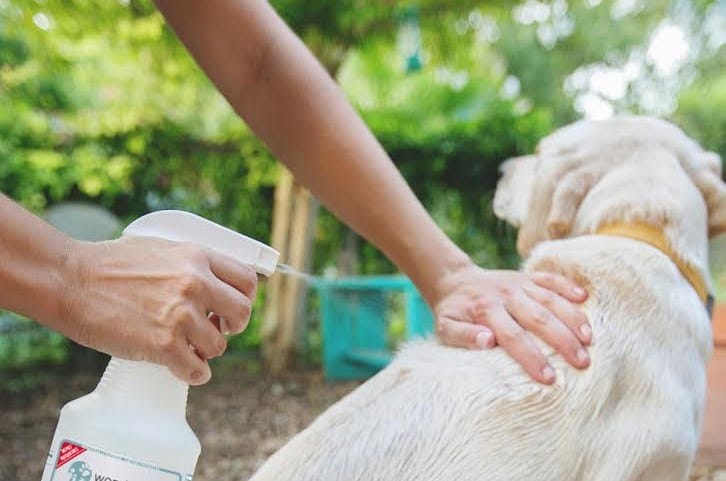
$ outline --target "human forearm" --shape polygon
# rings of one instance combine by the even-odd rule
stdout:
[[[22,314],[57,330],[64,288],[64,275],[74,241],[47,224],[0,193],[0,218],[3,224],[0,234],[0,307]]]
[[[414,281],[429,302],[435,302],[439,295],[437,284],[443,276],[469,262],[468,257],[446,237],[425,211],[383,149],[347,102],[342,93],[322,68],[292,35],[280,32],[280,39],[270,50],[260,73],[261,80],[239,108],[241,113],[269,146],[275,155],[288,166],[298,180],[310,190],[332,212],[379,248]]]
[[[581,344],[589,342],[589,336],[580,333],[586,318],[565,299],[580,301],[586,296],[573,290],[572,283],[558,276],[528,277],[521,273],[486,271],[474,265],[466,255],[445,236],[422,207],[386,154],[329,76],[303,44],[279,18],[267,2],[256,0],[155,0],[181,39],[228,101],[271,150],[318,199],[340,218],[377,246],[411,278],[434,310],[438,335],[446,344],[468,347],[489,347],[498,341],[536,380],[554,382],[554,373],[541,352],[523,329],[528,328],[553,345],[574,365],[584,367],[589,361],[580,354]]]
[[[305,47],[277,16],[267,2],[221,1],[199,2],[158,0],[158,4],[191,52],[232,105],[277,157],[291,169],[297,179],[336,215],[377,246],[413,279],[430,302],[436,300],[438,281],[448,272],[468,263],[468,257],[451,242],[428,216],[382,148],[345,99],[341,91]]]

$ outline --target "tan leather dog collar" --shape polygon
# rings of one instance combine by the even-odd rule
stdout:
[[[646,243],[658,249],[668,256],[675,265],[692,286],[710,313],[712,308],[713,298],[708,291],[706,281],[696,268],[680,259],[671,248],[670,244],[662,231],[654,226],[642,223],[615,223],[602,226],[596,230],[596,235],[602,235],[619,236],[632,239]]]

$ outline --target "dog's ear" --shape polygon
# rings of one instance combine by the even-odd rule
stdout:
[[[582,201],[600,176],[597,167],[593,165],[586,165],[578,169],[568,173],[556,184],[549,213],[546,224],[546,232],[549,239],[556,239],[565,237],[571,233],[576,214]]]
[[[704,155],[704,160],[706,164],[707,170],[702,170],[694,176],[694,182],[701,192],[707,205],[709,236],[711,238],[726,232],[726,185],[721,178],[721,159],[718,154],[711,152],[706,152]]]
[[[497,185],[493,203],[493,208],[496,216],[518,228],[525,223],[533,188],[537,157],[533,155],[528,155],[507,160],[499,167],[502,176]]]

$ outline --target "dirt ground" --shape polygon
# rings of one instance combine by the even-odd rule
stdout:
[[[307,425],[328,406],[356,387],[355,383],[325,383],[318,372],[296,373],[282,379],[274,380],[239,367],[246,363],[227,363],[214,366],[215,378],[207,385],[191,389],[187,411],[190,424],[200,439],[202,450],[194,481],[239,481],[247,479],[265,459],[293,435]],[[0,457],[0,481],[39,480],[60,407],[66,402],[92,390],[98,380],[98,376],[80,374],[72,376],[51,375],[33,390],[19,394],[0,394],[0,444],[3,448]],[[692,481],[726,481],[726,470],[715,472],[714,468],[698,466],[694,469]]]
[[[306,426],[327,407],[353,389],[357,383],[325,383],[318,372],[295,373],[284,378],[274,380],[238,367],[243,363],[226,363],[213,366],[214,377],[208,384],[190,389],[187,412],[189,422],[202,443],[202,452],[193,481],[241,481],[246,479],[278,448],[289,438]],[[0,447],[0,481],[39,480],[60,409],[64,403],[94,389],[99,377],[87,374],[73,376],[49,375],[36,389],[19,394],[0,393]]]

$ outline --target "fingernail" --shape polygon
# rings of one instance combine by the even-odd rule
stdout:
[[[584,324],[580,326],[580,331],[586,340],[590,340],[592,335],[592,331],[591,327],[587,324]]]
[[[580,297],[584,295],[585,295],[585,290],[579,287],[575,287],[572,291],[576,296]]]
[[[224,352],[226,349],[227,345],[226,338],[222,338],[218,340],[217,346],[219,353],[215,357],[221,356]]]
[[[202,377],[202,372],[198,370],[196,370],[191,373],[191,379],[194,383],[195,382],[199,381]]]
[[[581,348],[581,349],[578,350],[577,354],[577,358],[580,363],[580,364],[584,365],[588,363],[589,363],[589,356],[585,350]]]
[[[478,333],[475,339],[475,342],[478,347],[482,349],[487,349],[490,347],[490,343],[492,335],[490,331],[485,330]]]
[[[547,382],[551,382],[555,380],[555,373],[552,367],[548,365],[542,370],[542,374],[545,381]]]

